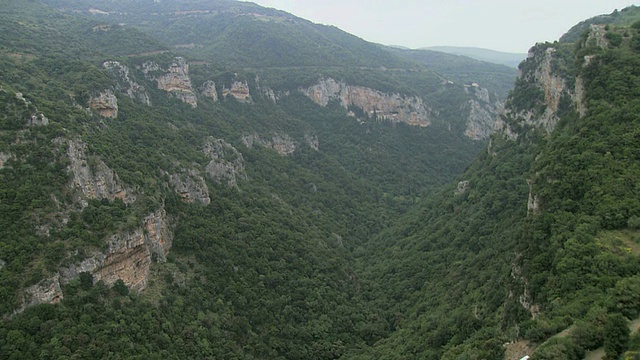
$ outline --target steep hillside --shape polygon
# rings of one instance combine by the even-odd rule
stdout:
[[[403,83],[410,75],[387,76],[385,70],[352,72],[336,69],[337,78],[299,71],[302,83],[291,77],[277,89],[250,69],[238,70],[192,59],[149,34],[128,27],[53,9],[37,2],[11,2],[1,9],[0,76],[0,173],[1,239],[0,260],[0,357],[9,359],[81,357],[150,358],[337,358],[352,349],[363,348],[377,339],[378,311],[367,306],[354,264],[354,252],[411,207],[420,197],[460,174],[484,144],[463,134],[470,117],[459,105],[484,101],[486,89],[442,86],[439,75],[425,71],[435,82],[427,84]],[[438,97],[455,98],[454,106],[436,103]]]
[[[360,258],[366,281],[373,283],[371,299],[384,313],[393,334],[375,345],[367,356],[381,358],[501,358],[506,350],[513,359],[532,354],[534,359],[583,359],[585,351],[604,346],[608,357],[616,358],[626,350],[638,351],[636,334],[628,344],[627,322],[639,316],[640,304],[635,293],[638,276],[638,215],[640,211],[638,153],[640,146],[636,75],[640,34],[635,26],[628,28],[593,27],[580,44],[540,44],[531,49],[529,58],[519,66],[522,73],[509,100],[487,151],[454,184],[376,238],[372,252]],[[603,43],[603,39],[619,39],[623,41]]]
[[[640,25],[593,26],[575,43],[539,44],[532,48],[514,88],[504,105],[496,93],[509,72],[481,64],[466,75],[443,67],[426,52],[393,52],[331,28],[315,25],[287,14],[233,1],[82,1],[5,2],[0,12],[0,309],[0,358],[111,358],[438,359],[523,357],[526,353],[540,359],[581,359],[586,351],[603,347],[609,357],[640,350],[639,335],[628,336],[628,322],[640,316],[639,296],[640,158],[639,109]],[[291,55],[290,62],[279,62],[283,50]]]

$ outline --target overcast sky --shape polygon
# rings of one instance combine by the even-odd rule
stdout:
[[[437,45],[482,47],[502,51],[524,53],[537,42],[556,40],[571,27],[581,21],[599,14],[607,14],[630,5],[639,5],[640,1],[626,0],[252,0],[260,5],[283,10],[317,23],[333,25],[366,40],[387,45],[398,45],[414,48]]]

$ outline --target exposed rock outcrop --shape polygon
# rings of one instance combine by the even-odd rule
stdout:
[[[266,139],[255,133],[254,134],[246,135],[241,138],[245,146],[251,148],[255,145],[258,145],[269,148],[275,150],[279,154],[284,156],[293,154],[296,149],[296,143],[289,135],[285,134],[275,133],[270,139]]]
[[[313,149],[317,151],[319,150],[320,143],[317,135],[305,134],[304,137],[305,142]]]
[[[609,41],[606,37],[606,25],[602,24],[591,24],[589,30],[588,36],[586,42],[587,45],[601,47],[599,48],[607,49],[609,46]]]
[[[425,127],[431,124],[430,118],[431,110],[424,103],[422,99],[416,96],[406,96],[399,94],[386,94],[374,89],[360,86],[352,86],[342,82],[338,82],[331,78],[321,79],[317,84],[305,89],[301,87],[300,91],[316,103],[322,106],[327,106],[331,100],[338,100],[345,109],[350,106],[354,106],[362,109],[369,118],[394,122],[401,122],[416,126]]]
[[[133,191],[122,184],[117,174],[111,169],[100,159],[95,159],[93,166],[90,166],[86,153],[87,145],[83,142],[79,140],[67,140],[68,147],[67,154],[70,161],[69,169],[73,175],[72,186],[80,190],[85,197],[89,199],[105,199],[112,200],[119,198],[128,204],[134,202],[136,197]],[[81,200],[83,207],[87,205],[86,200]]]
[[[207,80],[202,86],[202,94],[207,97],[211,99],[213,100],[211,101],[217,102],[218,100],[218,95],[215,82],[211,80]]]
[[[576,100],[575,89],[567,86],[567,79],[563,78],[554,68],[554,62],[562,62],[556,58],[556,49],[545,44],[538,44],[531,49],[525,64],[525,71],[520,74],[519,78],[525,82],[534,85],[539,88],[544,96],[538,108],[518,111],[512,107],[507,108],[502,115],[517,122],[537,127],[551,133],[555,128],[559,119],[558,113],[563,100],[567,100],[575,104]],[[507,122],[502,119],[495,122],[495,130],[500,131],[508,137],[513,139],[518,137],[517,133],[513,131]]]
[[[457,187],[455,191],[454,190],[454,195],[457,196],[464,194],[470,189],[470,182],[467,180],[463,181],[460,181],[457,185]]]
[[[135,80],[132,75],[129,67],[118,61],[107,61],[103,63],[103,68],[109,71],[116,80],[116,90],[127,94],[128,97],[137,102],[150,106],[151,104],[149,96],[144,87],[139,85]]]
[[[185,59],[177,56],[165,72],[157,63],[151,62],[147,62],[142,65],[142,70],[149,78],[157,81],[157,88],[168,92],[177,98],[193,107],[197,107],[197,98],[193,88],[189,74],[189,66]],[[162,75],[156,77],[152,74],[162,72]]]
[[[97,96],[91,97],[88,102],[88,106],[92,109],[96,111],[100,116],[110,118],[116,118],[118,114],[118,105],[117,98],[111,90],[107,89]]]
[[[22,306],[18,309],[14,311],[14,314],[21,313],[27,308],[41,304],[54,304],[59,302],[63,299],[63,295],[59,280],[59,275],[57,274],[50,278],[44,279],[37,284],[29,287],[24,290]]]
[[[231,96],[240,102],[247,103],[251,103],[252,99],[250,94],[250,90],[247,81],[234,81],[229,88],[223,86],[222,92],[222,96],[226,98],[226,97]]]
[[[497,100],[492,102],[488,89],[483,88],[474,82],[473,84],[465,87],[465,91],[472,97],[469,101],[469,114],[467,118],[465,134],[468,137],[475,140],[480,140],[488,138],[494,132],[494,125],[498,113],[502,112],[504,108],[504,104]]]
[[[200,172],[194,169],[171,174],[169,176],[169,183],[173,186],[175,191],[182,199],[185,203],[194,203],[196,201],[205,206],[209,205],[211,201],[209,195],[209,190],[203,178],[200,174]]]
[[[5,164],[7,161],[8,160],[15,157],[14,155],[1,152],[0,153],[0,169],[4,168]]]
[[[206,167],[206,172],[210,178],[218,183],[226,182],[229,187],[237,186],[238,179],[246,179],[243,156],[235,147],[223,140],[210,137],[205,144],[203,150],[205,154],[211,158],[211,160]]]
[[[49,124],[49,120],[43,113],[38,111],[31,103],[31,102],[24,98],[23,94],[19,92],[15,93],[16,99],[22,102],[24,106],[31,110],[31,115],[26,121],[26,126],[46,126]],[[4,92],[4,90],[0,89],[1,90]]]
[[[528,180],[527,182],[529,186],[529,191],[527,209],[527,214],[530,215],[535,215],[540,213],[540,200],[538,195],[537,194],[533,194],[533,182],[532,180]]]
[[[164,262],[172,244],[172,235],[164,208],[145,217],[143,226],[127,233],[118,233],[111,236],[107,241],[107,250],[103,252],[98,252],[80,263],[59,269],[60,282],[64,284],[78,277],[81,272],[92,273],[94,282],[102,280],[106,285],[111,285],[121,278],[130,289],[141,290],[146,288],[150,266],[153,261]]]

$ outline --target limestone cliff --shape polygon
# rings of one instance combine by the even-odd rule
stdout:
[[[171,174],[163,173],[169,175],[169,182],[173,187],[175,191],[185,203],[192,203],[197,202],[205,206],[210,204],[209,190],[200,172],[194,169],[184,170]]]
[[[87,149],[87,145],[80,140],[75,139],[73,140],[67,140],[67,155],[70,161],[69,170],[73,175],[72,186],[81,191],[85,198],[90,199],[104,199],[113,200],[117,198],[121,199],[127,204],[135,201],[136,197],[133,191],[122,184],[117,174],[111,169],[100,159],[93,159],[92,164],[89,163],[89,159],[86,153]],[[80,200],[83,206],[87,205],[86,200]]]
[[[235,81],[231,83],[230,87],[223,86],[222,92],[222,96],[226,98],[226,97],[231,96],[240,102],[247,103],[251,103],[252,99],[250,94],[250,90],[246,80],[244,81]]]
[[[296,149],[296,142],[287,134],[276,133],[268,139],[266,139],[255,133],[254,134],[246,135],[241,138],[245,146],[251,148],[255,145],[261,146],[275,150],[279,154],[284,156],[293,154]],[[310,146],[314,146],[313,138],[309,138],[311,142]]]
[[[467,118],[466,125],[465,135],[470,138],[477,140],[486,139],[493,133],[494,125],[497,115],[504,109],[504,104],[498,100],[492,101],[490,94],[488,90],[479,86],[476,82],[471,85],[465,86],[465,92],[471,96],[468,102],[469,110],[469,114]]]
[[[202,86],[202,94],[206,97],[210,98],[212,101],[217,102],[218,100],[218,95],[216,85],[214,81],[210,80],[207,80]]]
[[[168,92],[177,98],[193,107],[197,107],[197,98],[189,74],[189,66],[185,59],[181,57],[176,57],[167,70],[162,69],[162,67],[156,63],[152,62],[147,62],[142,65],[142,69],[146,76],[156,81],[158,89],[160,89]],[[158,76],[152,75],[159,72],[162,73]]]
[[[205,169],[210,178],[218,183],[226,182],[229,187],[237,186],[237,180],[246,179],[246,175],[244,167],[244,159],[241,153],[235,147],[223,140],[209,137],[203,148],[203,152],[211,159]]]
[[[130,98],[133,100],[149,106],[151,105],[150,99],[148,94],[143,86],[139,85],[131,73],[130,68],[124,64],[118,61],[106,61],[102,65],[112,76],[116,81],[115,87],[117,91],[125,93]]]
[[[103,252],[96,252],[90,257],[79,263],[59,269],[59,281],[64,284],[78,277],[80,273],[87,272],[92,274],[94,282],[102,280],[106,285],[111,285],[121,278],[130,289],[141,290],[146,287],[150,268],[153,261],[162,262],[166,261],[166,257],[172,245],[173,240],[166,213],[163,208],[150,214],[144,218],[142,226],[129,232],[121,232],[111,235],[107,240],[107,249]]]
[[[559,63],[565,61],[556,53],[556,48],[545,44],[538,44],[531,49],[528,57],[523,64],[519,77],[519,81],[524,84],[529,84],[538,88],[542,95],[539,105],[534,109],[519,110],[516,106],[507,106],[503,116],[517,123],[535,126],[549,133],[553,131],[559,119],[558,111],[560,110],[562,101],[569,101],[574,107],[576,103],[576,89],[568,84],[575,83],[575,78],[569,79],[559,73],[556,69]],[[501,131],[510,138],[514,139],[519,135],[503,119],[495,123],[495,130]]]
[[[416,126],[425,127],[430,125],[431,110],[424,103],[422,99],[416,96],[406,96],[399,94],[387,94],[377,90],[365,87],[349,85],[343,82],[338,82],[330,77],[326,79],[320,79],[318,83],[308,88],[302,88],[299,90],[316,103],[322,106],[326,106],[331,100],[338,100],[345,109],[350,106],[354,106],[362,109],[369,118],[391,121],[392,122],[401,122]]]
[[[94,96],[89,99],[88,104],[89,108],[95,110],[100,116],[110,118],[116,118],[118,114],[118,105],[117,98],[113,92],[109,89],[107,89],[101,92],[100,92],[98,96]]]

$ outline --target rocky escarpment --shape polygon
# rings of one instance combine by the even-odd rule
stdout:
[[[83,142],[76,139],[66,140],[67,146],[67,155],[70,161],[69,170],[73,174],[72,187],[79,189],[86,199],[104,199],[113,200],[117,198],[122,200],[128,204],[134,202],[136,197],[132,189],[127,188],[120,180],[117,174],[98,158],[92,158],[90,162],[87,153],[87,145]],[[87,205],[85,198],[80,200],[83,207]]]
[[[88,102],[88,106],[99,114],[100,116],[110,118],[116,118],[118,114],[118,105],[117,98],[111,90],[107,89],[101,92],[100,92],[98,96],[91,97]]]
[[[217,102],[218,100],[218,95],[216,85],[214,81],[210,80],[207,80],[202,86],[202,87],[201,91],[204,96],[210,98],[212,101]]]
[[[254,133],[242,137],[243,144],[249,148],[251,148],[255,145],[261,146],[275,150],[277,153],[284,156],[293,154],[296,149],[296,143],[289,135],[285,134],[276,133],[268,139],[266,139],[258,134]]]
[[[79,277],[81,273],[91,273],[94,283],[101,280],[109,287],[120,279],[131,289],[141,291],[147,286],[150,267],[153,262],[164,262],[172,245],[173,237],[165,210],[161,209],[146,216],[141,227],[128,232],[119,232],[108,237],[106,251],[97,251],[81,262],[60,268],[58,272],[52,276],[41,281],[37,284],[23,290],[22,305],[14,311],[14,315],[32,306],[45,303],[52,304],[59,302],[64,298],[62,286]]]
[[[430,125],[431,110],[424,103],[422,99],[416,96],[406,96],[399,94],[387,94],[374,89],[360,86],[352,86],[342,82],[338,82],[330,77],[326,79],[320,79],[318,83],[308,88],[302,88],[299,90],[316,103],[322,106],[327,106],[331,100],[338,100],[342,106],[346,109],[350,106],[354,106],[363,110],[369,118],[394,122],[401,122],[416,126],[425,127]]]
[[[111,235],[107,240],[107,249],[103,252],[97,252],[79,263],[59,269],[60,282],[64,284],[78,277],[80,273],[86,272],[92,274],[94,282],[102,280],[106,285],[111,285],[120,279],[130,288],[136,290],[141,290],[146,287],[151,263],[156,262],[164,262],[172,245],[173,237],[165,210],[161,209],[148,215],[144,218],[142,226],[129,232],[121,232]]]
[[[25,99],[23,94],[19,92],[15,93],[16,99],[23,103],[25,107],[31,110],[31,116],[26,119],[26,126],[47,126],[49,123],[49,119],[41,112],[36,109],[31,103],[31,102]],[[1,92],[5,90],[0,89]]]
[[[252,99],[250,94],[250,90],[247,81],[233,81],[229,87],[223,86],[222,91],[222,95],[225,99],[226,97],[231,96],[240,102],[247,103],[251,103]]]
[[[465,135],[471,139],[480,140],[488,138],[493,132],[495,120],[497,116],[504,108],[504,104],[498,100],[492,101],[491,96],[488,90],[479,86],[476,82],[465,87],[465,92],[470,95],[469,106],[469,114],[467,118],[466,125]]]
[[[142,71],[152,80],[156,80],[158,89],[168,92],[177,98],[193,107],[197,107],[197,98],[193,88],[189,73],[189,66],[185,59],[177,56],[166,71],[159,64],[152,62],[147,62],[142,65]],[[160,76],[153,76],[154,73],[162,72]]]
[[[209,191],[204,179],[201,175],[200,172],[194,169],[184,170],[179,172],[170,174],[166,173],[162,173],[169,176],[169,182],[176,192],[184,202],[189,203],[197,202],[205,206],[209,205],[211,201],[209,195]]]
[[[237,186],[238,180],[246,179],[246,175],[244,167],[244,159],[241,153],[235,147],[223,140],[210,137],[205,144],[203,148],[204,153],[211,159],[207,165],[205,170],[208,176],[217,183],[226,183],[229,187]]]
[[[140,103],[150,106],[151,104],[149,96],[144,87],[139,85],[131,73],[130,68],[124,64],[118,61],[106,61],[102,65],[112,76],[116,81],[115,89],[126,94],[131,99]]]
[[[543,129],[547,133],[551,133],[555,128],[559,119],[559,112],[563,101],[571,103],[567,106],[574,106],[579,102],[576,98],[576,89],[568,84],[576,83],[575,78],[569,79],[562,76],[556,68],[565,61],[557,52],[556,48],[552,47],[547,44],[538,44],[531,49],[528,57],[523,64],[519,79],[521,84],[528,84],[530,93],[532,88],[537,88],[541,95],[537,105],[525,110],[520,110],[514,105],[507,106],[503,116],[517,123],[533,126]],[[500,131],[509,138],[515,139],[518,135],[503,118],[495,122],[495,130]]]

